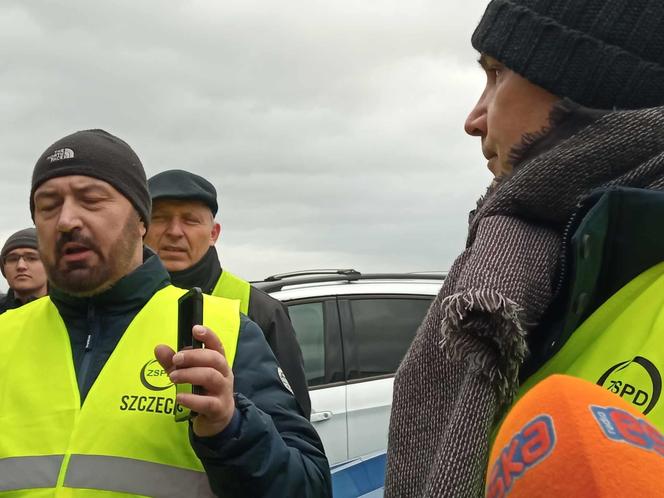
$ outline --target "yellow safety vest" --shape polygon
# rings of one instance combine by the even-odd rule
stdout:
[[[519,392],[519,398],[538,382],[555,373],[563,373],[595,382],[632,403],[660,430],[664,432],[664,400],[662,396],[662,374],[664,370],[664,263],[660,263],[641,274],[616,293],[589,317],[571,336],[559,352],[534,374],[526,380]]]
[[[177,299],[186,291],[169,286],[156,293],[131,322],[81,405],[69,338],[64,322],[50,298],[46,297],[0,316],[0,497],[56,498],[149,496],[154,497],[213,497],[202,465],[189,444],[188,423],[175,423],[173,414],[175,390],[164,371],[154,358],[153,347],[162,342],[174,348],[177,342]],[[239,302],[204,296],[204,323],[220,337],[231,367],[235,356],[239,331]]]
[[[222,297],[228,299],[240,300],[240,313],[247,315],[248,313],[251,287],[248,282],[234,275],[226,270],[222,270],[222,273],[215,287],[212,292],[212,296]]]

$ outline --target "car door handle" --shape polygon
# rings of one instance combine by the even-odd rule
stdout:
[[[319,422],[323,421],[328,420],[333,417],[333,412],[331,411],[316,411],[318,412],[313,412],[311,415],[310,421],[313,422]]]

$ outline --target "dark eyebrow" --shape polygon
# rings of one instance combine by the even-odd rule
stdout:
[[[482,53],[478,59],[477,61],[480,66],[484,69],[487,70],[489,63],[488,63],[486,54]]]
[[[186,211],[182,213],[181,213],[183,217],[187,217],[191,218],[202,219],[204,218],[204,214],[202,213],[198,213],[194,211]]]
[[[103,186],[94,184],[88,184],[80,186],[75,186],[72,188],[76,195],[81,195],[98,194],[108,198],[112,194],[108,189]],[[45,187],[44,189],[40,188],[34,195],[35,200],[42,197],[49,198],[59,197],[60,193],[57,189]]]
[[[8,255],[14,254],[29,255],[33,255],[37,254],[38,256],[38,250],[31,248],[18,248],[16,249],[11,251]]]
[[[97,192],[102,193],[108,193],[107,189],[99,185],[92,184],[94,185],[86,185],[82,187],[76,188],[74,189],[76,190],[83,193]]]
[[[34,195],[34,200],[36,200],[40,198],[54,198],[58,195],[56,191],[52,190],[43,190],[39,189]]]

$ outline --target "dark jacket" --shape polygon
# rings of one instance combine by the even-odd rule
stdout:
[[[284,373],[305,416],[309,418],[311,411],[311,404],[304,369],[302,353],[286,308],[281,302],[273,298],[264,292],[252,286],[249,300],[248,317],[259,326]],[[179,287],[189,289],[193,287],[200,287],[206,294],[211,294],[221,276],[223,270],[220,265],[216,249],[212,246],[200,261],[188,269],[170,273],[172,283]]]
[[[0,314],[12,309],[18,308],[24,304],[25,304],[17,299],[12,289],[10,289],[6,295],[0,295]]]
[[[1,314],[11,309],[17,308],[22,304],[16,300],[11,289],[10,288],[6,295],[0,295],[0,314]]]
[[[191,444],[206,470],[212,488],[219,497],[331,497],[329,466],[319,437],[311,425],[299,412],[296,401],[280,380],[276,361],[257,325],[242,315],[234,365],[236,410],[231,426],[218,435],[210,438],[200,438],[190,432]],[[69,333],[80,393],[83,400],[132,319],[155,293],[169,283],[168,274],[159,259],[151,251],[145,251],[144,264],[119,281],[109,290],[89,298],[74,297],[52,288],[51,298],[61,314]]]
[[[263,291],[252,286],[249,301],[248,315],[251,320],[258,324],[281,367],[306,418],[310,418],[311,410],[311,405],[305,373],[302,353],[292,324],[286,308],[283,304]]]

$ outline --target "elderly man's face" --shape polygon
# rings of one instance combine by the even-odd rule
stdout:
[[[486,74],[487,79],[485,88],[479,100],[468,116],[464,128],[469,135],[482,137],[482,151],[488,162],[488,168],[497,177],[509,174],[512,169],[510,154],[514,147],[520,145],[525,134],[539,132],[548,125],[548,119],[553,106],[559,98],[508,69],[498,61],[483,54],[479,61]]]
[[[198,201],[159,199],[153,202],[151,222],[144,242],[154,249],[162,260],[169,272],[184,270],[194,265],[203,258],[210,246],[214,245],[220,233],[220,225],[214,221],[213,215],[208,206]]]
[[[131,203],[111,185],[101,180],[81,175],[73,175],[54,178],[43,183],[34,193],[35,210],[34,219],[38,234],[40,253],[50,281],[57,287],[76,295],[93,295],[103,291],[139,265],[142,259],[142,237],[145,231],[144,227]]]
[[[40,297],[46,293],[47,285],[47,279],[45,270],[38,252],[36,249],[28,248],[16,248],[8,253],[5,258],[3,268],[5,276],[10,288],[19,296],[31,296]]]

